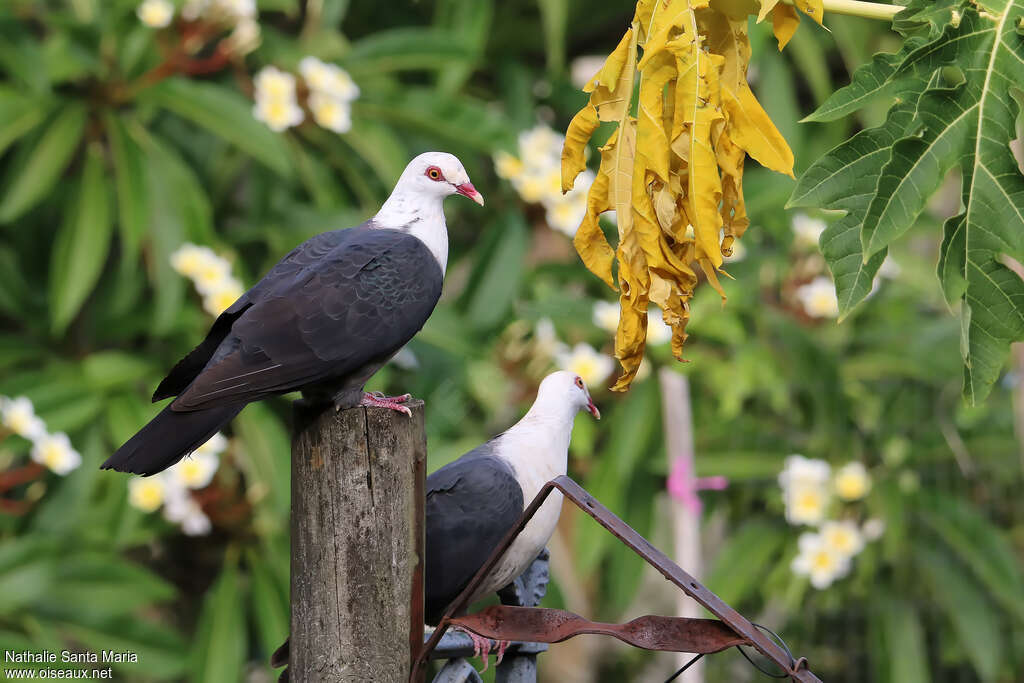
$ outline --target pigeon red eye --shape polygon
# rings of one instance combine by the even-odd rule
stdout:
[[[580,377],[576,377],[575,380],[575,385],[581,388],[583,387],[583,382],[581,378]]]
[[[438,167],[432,166],[427,169],[426,174],[430,179],[437,181],[441,180],[443,177],[443,175]]]

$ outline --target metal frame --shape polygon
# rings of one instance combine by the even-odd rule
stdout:
[[[449,627],[455,625],[475,631],[484,630],[480,635],[505,640],[528,640],[542,642],[557,642],[582,633],[606,633],[646,649],[696,652],[714,652],[725,648],[717,646],[730,639],[724,647],[735,644],[749,645],[773,662],[791,679],[800,683],[821,683],[820,679],[810,671],[805,658],[793,659],[789,652],[760,631],[757,627],[682,569],[569,477],[562,475],[547,483],[524,511],[519,520],[448,609],[414,661],[409,683],[418,683],[422,678],[426,661]],[[544,610],[503,606],[490,608],[479,614],[456,619],[453,615],[464,612],[470,597],[555,488],[688,595],[719,619],[721,623],[677,617],[644,617],[624,625],[597,624],[560,610]],[[654,625],[656,633],[640,642],[622,637],[635,631],[638,621],[644,626]],[[701,649],[698,641],[705,637],[712,638]],[[566,618],[579,620],[565,628]],[[564,626],[552,628],[552,618]]]

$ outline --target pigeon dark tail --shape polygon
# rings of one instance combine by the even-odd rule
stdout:
[[[177,412],[166,407],[103,463],[101,468],[149,476],[169,468],[208,440],[241,411],[245,404],[233,404],[201,410]]]

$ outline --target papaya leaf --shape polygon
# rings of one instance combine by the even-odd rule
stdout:
[[[822,237],[825,256],[835,275],[843,315],[867,294],[869,282],[888,245],[912,226],[949,172],[960,171],[964,212],[946,221],[938,268],[939,281],[950,305],[960,304],[965,398],[972,403],[984,398],[1001,371],[1010,342],[1024,339],[1024,281],[1006,265],[1008,259],[1024,261],[1024,179],[1010,149],[1019,109],[1011,95],[1024,60],[1024,37],[1017,26],[1024,15],[1024,0],[994,0],[982,3],[956,2],[928,3],[916,1],[898,16],[897,26],[908,38],[901,53],[877,57],[847,88],[836,93],[810,120],[830,119],[858,108],[874,96],[889,93],[912,114],[908,123],[906,115],[891,116],[880,129],[862,134],[839,146],[808,169],[791,198],[791,205],[808,205],[837,190],[840,176],[828,174],[861,155],[857,172],[877,171],[878,182],[863,196],[861,190],[822,206],[847,210],[847,216]],[[963,75],[961,83],[951,86],[943,79],[950,66]],[[859,226],[861,266],[854,263],[858,249],[852,238]],[[885,140],[890,139],[891,151],[879,170],[875,163],[886,155]]]

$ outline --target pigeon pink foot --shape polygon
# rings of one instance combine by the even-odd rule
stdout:
[[[382,407],[399,412],[411,417],[411,411],[403,404],[411,398],[411,394],[406,393],[402,395],[391,397],[386,396],[379,392],[365,392],[359,405],[369,407]]]

